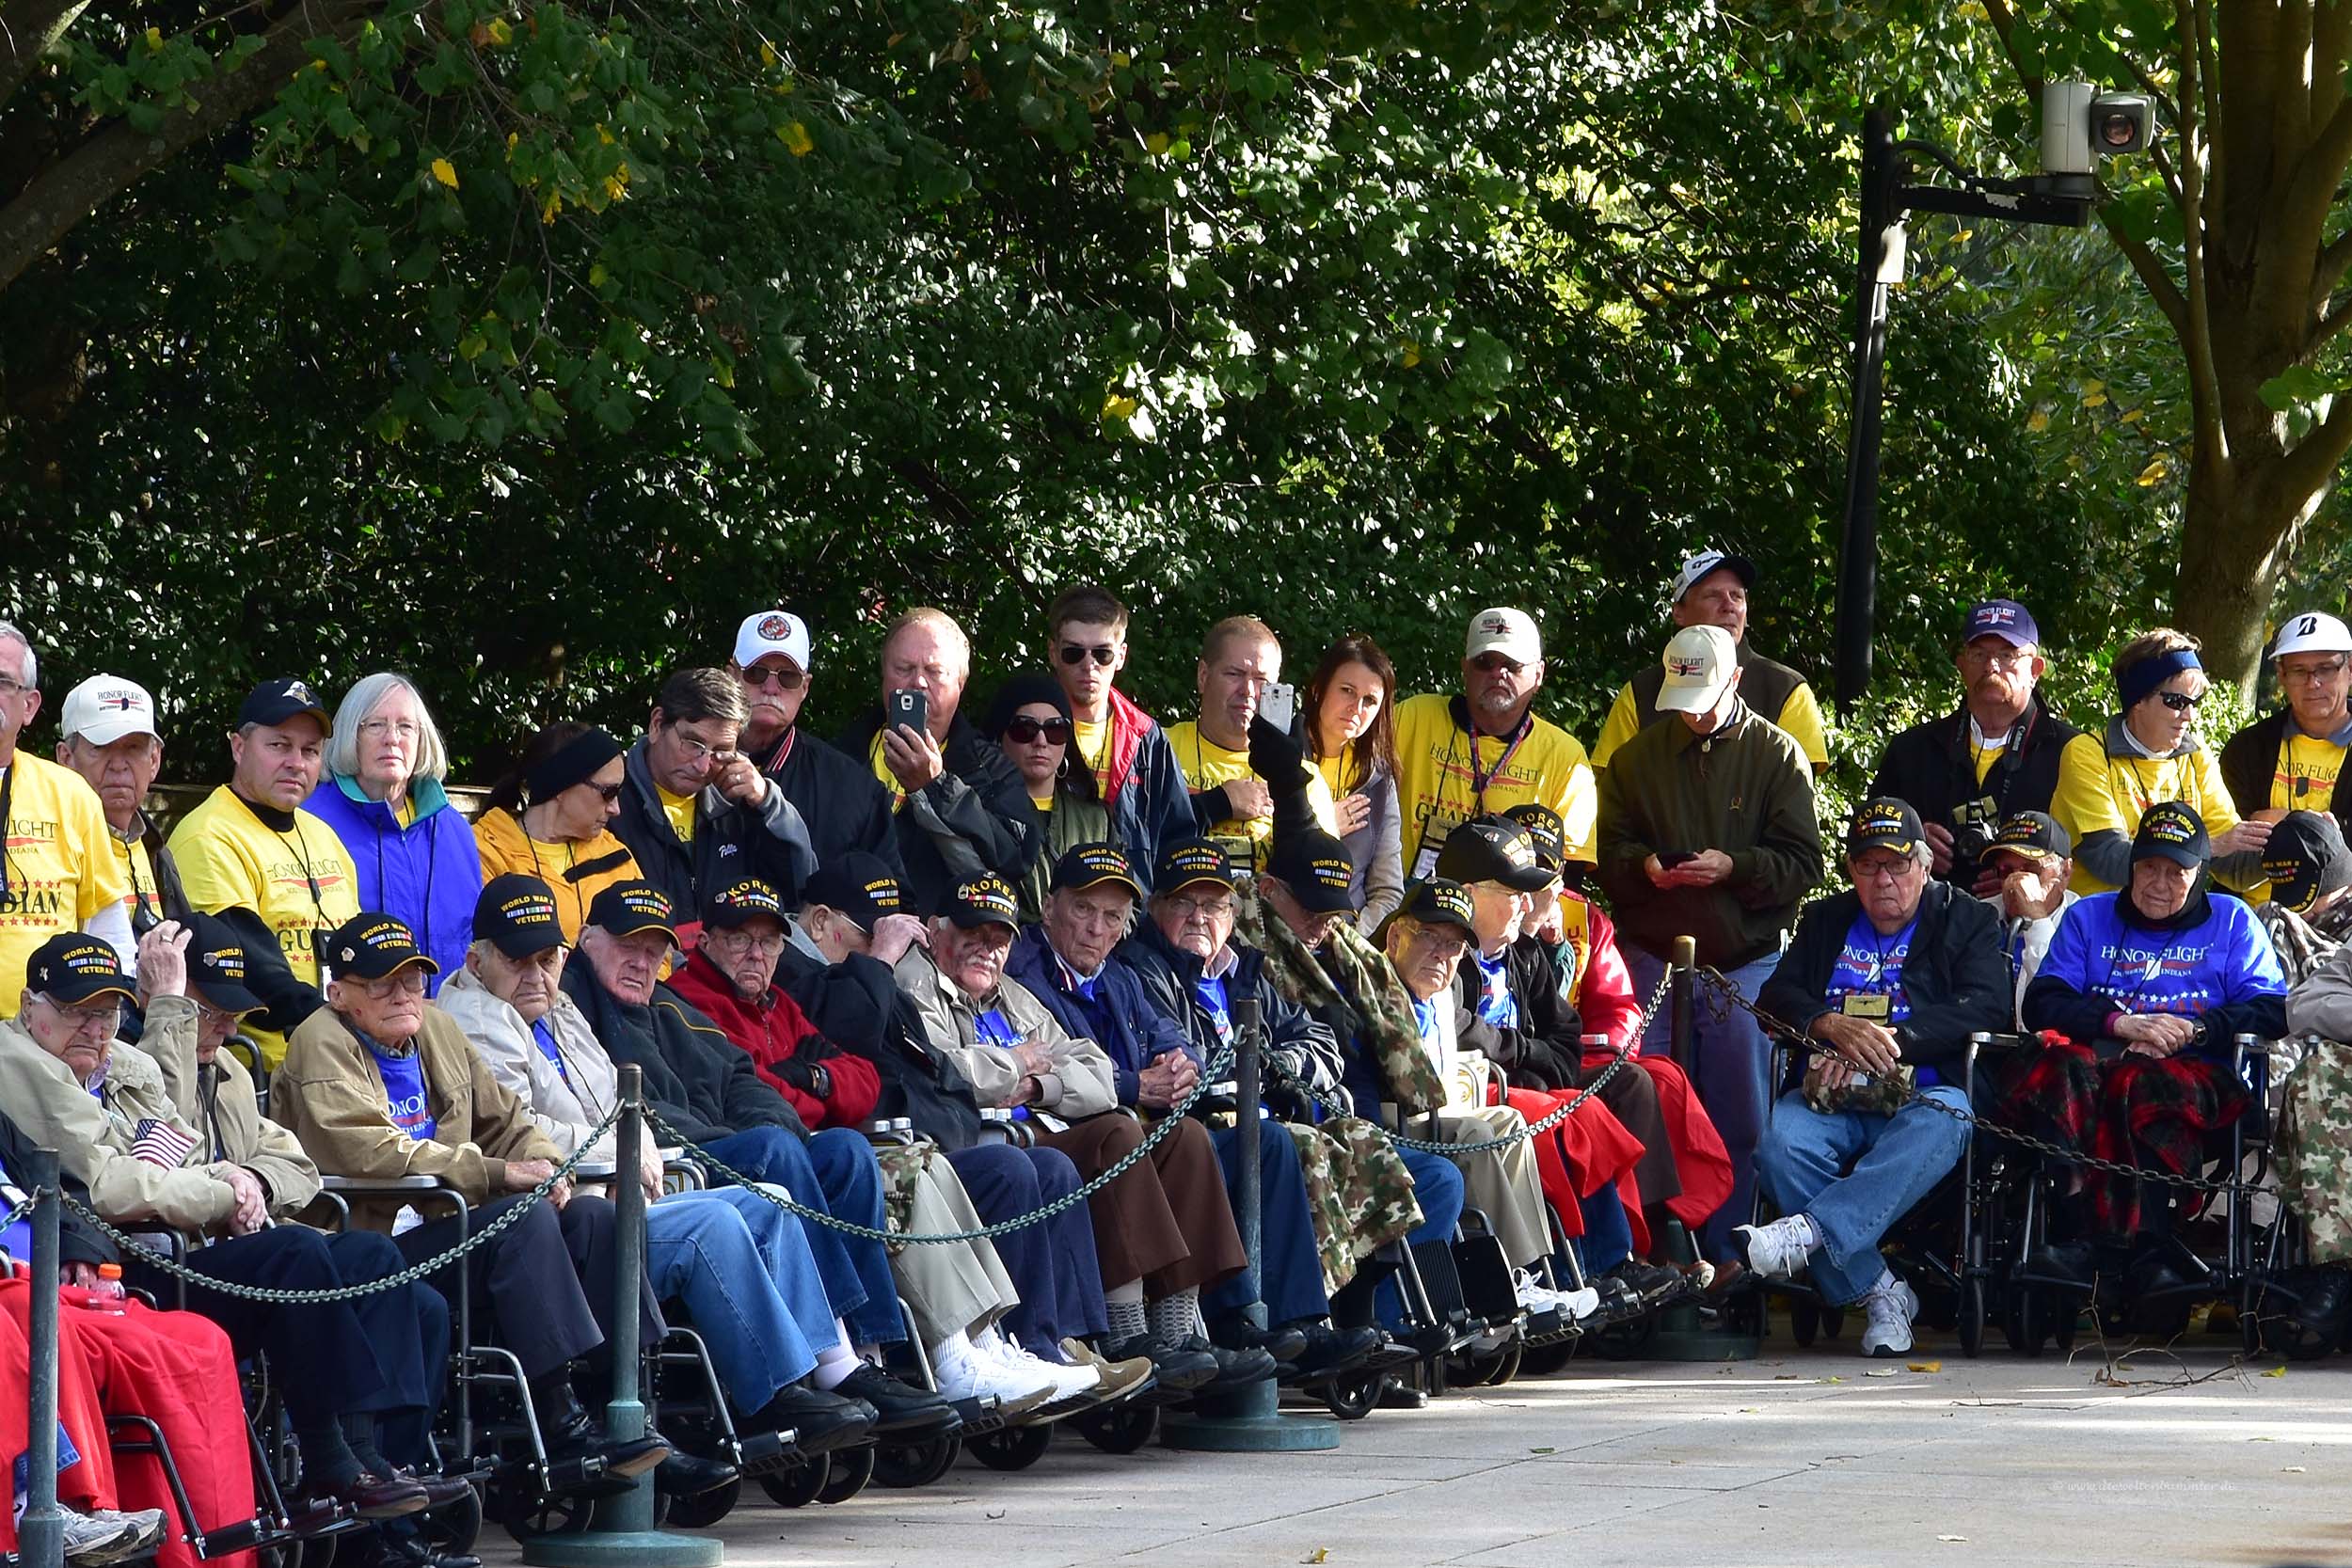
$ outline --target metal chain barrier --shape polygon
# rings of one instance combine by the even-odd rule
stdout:
[[[649,1104],[644,1109],[645,1124],[723,1178],[762,1197],[773,1206],[795,1216],[859,1238],[898,1244],[954,1244],[989,1240],[1037,1225],[1065,1212],[1094,1195],[1144,1159],[1168,1136],[1234,1059],[1228,1048],[1206,1069],[1194,1087],[1147,1132],[1138,1146],[1065,1196],[1026,1213],[977,1228],[951,1232],[912,1233],[869,1227],[805,1206],[737,1169],[678,1132]]]
[[[2235,1177],[2211,1180],[2104,1159],[1976,1116],[1973,1109],[1952,1107],[1919,1091],[1915,1081],[1910,1097],[1899,1109],[1920,1104],[1967,1126],[2059,1161],[2121,1177],[2130,1178],[2202,1193],[2252,1192],[2260,1189]],[[1768,1035],[1806,1042],[1804,1032],[1746,998],[1728,978],[1712,966],[1701,965],[1695,972],[1735,1006],[1750,1014]]]
[[[1450,1156],[1457,1156],[1507,1148],[1548,1132],[1577,1111],[1625,1068],[1636,1052],[1659,1008],[1669,995],[1672,969],[1665,972],[1624,1046],[1613,1053],[1613,1059],[1591,1082],[1536,1121],[1501,1136],[1468,1142],[1450,1142],[1415,1138],[1394,1132],[1386,1133],[1391,1143],[1399,1148]],[[1326,1098],[1290,1071],[1277,1059],[1268,1055],[1265,1063],[1278,1078],[1328,1114],[1342,1116],[1354,1114]]]
[[[617,1105],[591,1132],[577,1149],[511,1208],[447,1251],[373,1281],[326,1289],[304,1291],[253,1286],[220,1279],[194,1269],[146,1245],[135,1236],[105,1220],[87,1206],[60,1188],[63,1205],[108,1237],[129,1258],[134,1258],[180,1281],[235,1298],[275,1305],[309,1305],[344,1302],[401,1288],[442,1271],[521,1221],[559,1181],[568,1179],[601,1136],[620,1120],[626,1106]]]

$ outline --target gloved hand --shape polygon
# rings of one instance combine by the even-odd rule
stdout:
[[[1279,798],[1306,788],[1307,772],[1302,743],[1267,721],[1262,715],[1252,718],[1248,736],[1248,753],[1252,771],[1264,781],[1269,791]]]

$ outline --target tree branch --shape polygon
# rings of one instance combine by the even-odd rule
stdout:
[[[167,112],[158,130],[143,135],[120,119],[109,124],[34,179],[0,211],[0,292],[95,210],[192,145],[226,128],[269,101],[310,58],[310,41],[322,37],[348,37],[382,8],[383,0],[320,0],[280,18],[262,34],[266,41],[235,71],[187,89],[194,106]]]
[[[2321,250],[2315,268],[2309,308],[2314,313],[2323,310],[2348,269],[2352,269],[2352,228]]]
[[[2099,214],[2103,225],[2168,320],[2185,351],[2188,317],[2185,299],[2149,245],[2120,232],[2106,209]]]
[[[2201,78],[2193,52],[2184,58],[2188,76],[2182,84],[2179,166],[2184,239],[2186,331],[2182,335],[2188,363],[2192,412],[2201,438],[2210,438],[2208,449],[2225,465],[2229,455],[2214,356],[2204,254],[2202,171],[2204,160],[2199,143],[2200,121],[2197,117]],[[2175,0],[2176,24],[2188,39],[2198,24],[2190,0]]]
[[[2302,441],[2269,468],[2267,483],[2276,499],[2292,503],[2298,515],[2310,499],[2328,483],[2348,451],[2352,451],[2352,396],[2338,396],[2327,419],[2309,433]]]
[[[89,0],[22,0],[0,17],[0,110],[33,73],[44,55],[85,9]]]

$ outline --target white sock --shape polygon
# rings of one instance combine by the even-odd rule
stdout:
[[[836,1339],[833,1344],[818,1351],[818,1364],[812,1375],[815,1385],[819,1390],[830,1391],[865,1365],[843,1339]]]
[[[953,1333],[929,1348],[934,1372],[943,1377],[949,1369],[962,1366],[971,1359],[969,1342],[963,1333]]]

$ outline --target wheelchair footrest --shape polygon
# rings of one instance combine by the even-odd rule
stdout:
[[[1000,1401],[993,1397],[974,1396],[950,1402],[964,1424],[956,1434],[962,1439],[1002,1431],[1007,1424]]]
[[[785,1467],[799,1458],[796,1430],[788,1429],[739,1434],[735,1445],[738,1450],[737,1466],[743,1477],[750,1478]]]

